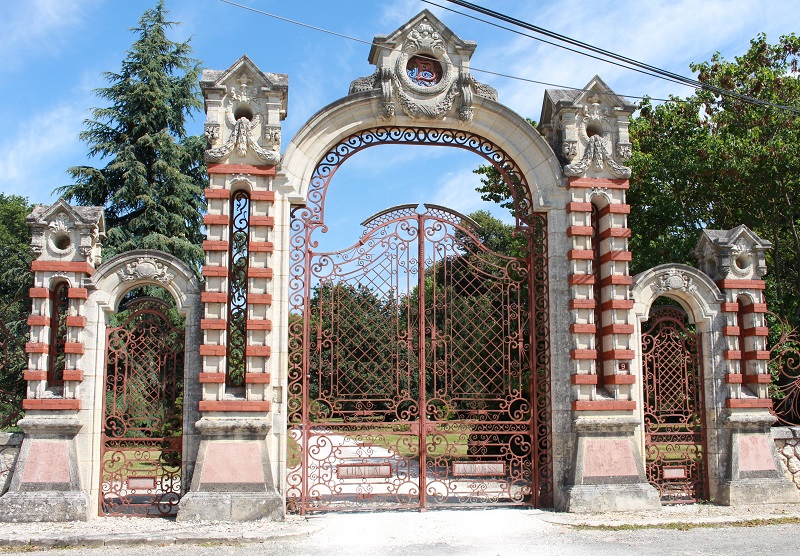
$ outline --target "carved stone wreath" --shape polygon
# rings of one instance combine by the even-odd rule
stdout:
[[[167,267],[153,258],[149,257],[141,257],[135,262],[127,263],[124,268],[117,271],[117,274],[122,282],[128,282],[143,279],[151,279],[166,285],[172,282],[174,278],[174,274],[169,273]]]
[[[697,289],[693,282],[693,278],[687,274],[683,272],[675,270],[670,270],[658,275],[650,286],[654,293],[661,294],[671,291],[682,291],[689,294],[694,294]]]

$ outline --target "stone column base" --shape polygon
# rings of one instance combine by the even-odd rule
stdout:
[[[190,490],[180,501],[177,521],[206,520],[249,521],[267,518],[275,520],[283,519],[284,503],[273,482],[268,448],[266,442],[266,435],[270,429],[270,421],[260,417],[204,417],[196,423],[201,439]]]
[[[633,484],[614,484],[580,485],[570,487],[567,491],[567,511],[575,513],[589,513],[612,512],[643,510],[659,510],[661,506],[658,491],[651,485],[647,483],[635,483]]]
[[[88,496],[83,492],[43,491],[36,492],[10,492],[0,497],[0,522],[53,522],[88,521]]]
[[[642,459],[634,439],[633,432],[639,421],[627,416],[607,417],[578,417],[572,422],[577,435],[577,447],[572,484],[567,487],[566,511],[578,513],[651,509],[661,509],[658,491],[647,482]]]
[[[269,519],[275,521],[283,520],[284,515],[283,500],[277,493],[247,493],[225,492],[190,492],[181,499],[177,516],[177,521],[190,521],[194,520],[211,521],[251,521],[263,519]]]
[[[728,506],[800,503],[800,492],[794,484],[786,479],[772,478],[768,479],[743,479],[720,484],[717,503]]]

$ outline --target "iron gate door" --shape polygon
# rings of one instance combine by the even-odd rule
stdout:
[[[431,204],[419,215],[416,205],[405,205],[379,213],[362,224],[367,228],[358,243],[348,249],[327,253],[307,252],[303,315],[294,314],[289,357],[301,363],[302,374],[290,375],[290,404],[289,505],[295,511],[355,507],[429,507],[439,505],[490,504],[536,504],[540,460],[536,456],[537,435],[542,434],[536,404],[544,405],[545,390],[537,387],[531,361],[537,360],[532,335],[529,261],[492,253],[478,241],[470,218]]]
[[[642,354],[644,381],[644,410],[646,469],[649,482],[659,490],[662,502],[669,504],[694,502],[707,499],[707,477],[700,336],[687,323],[687,314],[676,306],[664,306],[651,309],[649,321],[643,326],[642,343]]]
[[[165,311],[170,307],[163,300],[143,296],[127,304],[123,313],[124,319],[121,325],[107,329],[107,365],[101,459],[100,515],[150,516],[155,517],[176,514],[181,491],[184,330],[171,324]]]

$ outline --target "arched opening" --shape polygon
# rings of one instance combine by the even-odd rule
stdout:
[[[441,129],[405,128],[374,128],[360,131],[338,142],[323,154],[310,180],[306,205],[293,208],[290,262],[289,433],[294,439],[289,458],[289,510],[305,511],[350,506],[426,507],[437,504],[490,504],[551,506],[553,491],[550,454],[549,343],[547,280],[547,216],[530,211],[531,192],[519,167],[494,143],[471,133]],[[363,235],[349,247],[331,252],[320,248],[318,233],[330,227],[325,198],[333,176],[347,159],[367,147],[390,144],[458,147],[476,153],[495,166],[510,187],[518,236],[525,239],[527,258],[508,258],[485,249],[466,216],[436,205],[404,205],[383,211],[364,221]],[[359,445],[368,446],[368,457],[352,450]],[[354,500],[352,489],[372,493]]]

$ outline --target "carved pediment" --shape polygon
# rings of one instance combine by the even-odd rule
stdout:
[[[631,155],[631,145],[628,133],[629,119],[636,107],[628,103],[611,90],[600,77],[596,76],[581,90],[558,90],[550,89],[546,91],[539,128],[561,159],[567,176],[618,178],[627,179],[630,175],[630,169],[623,164]]]
[[[280,161],[281,121],[286,117],[288,86],[288,75],[262,72],[247,56],[243,56],[227,70],[204,70],[201,79],[201,88],[205,97],[207,117],[204,128],[208,148],[205,153],[205,159],[209,162],[244,162],[274,165]]]
[[[376,66],[376,71],[370,76],[359,78],[351,83],[350,94],[379,89],[381,96],[381,116],[388,121],[395,116],[399,107],[403,114],[412,119],[426,119],[431,120],[454,116],[463,122],[471,122],[473,115],[473,97],[478,96],[497,101],[497,92],[492,88],[476,81],[469,71],[469,60],[476,47],[474,42],[461,40],[428,10],[424,10],[405,25],[390,35],[380,35],[375,37],[368,61]]]
[[[715,280],[731,278],[742,279],[761,279],[767,272],[765,252],[773,246],[770,242],[762,239],[744,224],[730,230],[717,230],[705,229],[693,253],[697,259],[701,270]]]

